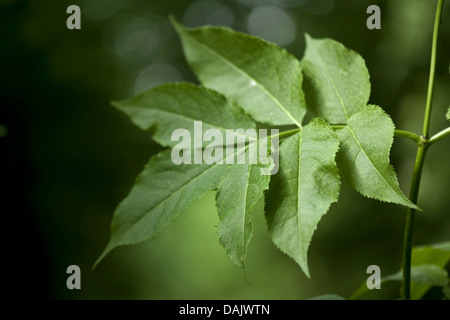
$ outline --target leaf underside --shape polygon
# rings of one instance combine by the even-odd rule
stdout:
[[[261,170],[265,165],[249,164],[243,165],[231,165],[226,167],[224,177],[219,186],[216,196],[216,203],[219,216],[218,232],[219,240],[222,245],[226,250],[233,263],[244,268],[245,264],[246,250],[252,235],[252,227],[250,217],[251,210],[257,202],[263,195],[263,191],[267,189],[270,179],[270,175],[262,175]]]
[[[342,44],[330,39],[317,40],[306,35],[307,48],[302,61],[304,76],[304,88],[308,108],[312,111],[331,124],[347,125],[342,129],[336,131],[341,143],[341,149],[337,157],[338,166],[344,179],[357,191],[366,197],[399,204],[417,209],[402,192],[399,186],[395,172],[390,164],[389,155],[395,128],[389,116],[383,112],[381,108],[367,104],[370,94],[370,88],[369,74],[363,58],[355,52],[346,48]]]
[[[242,128],[244,129],[255,128],[254,121],[247,115],[234,103],[229,101],[222,95],[217,92],[194,84],[181,82],[177,83],[164,84],[150,89],[141,93],[135,97],[129,100],[111,103],[118,109],[128,115],[133,123],[144,130],[155,129],[151,138],[163,146],[173,146],[177,144],[177,141],[171,141],[172,132],[177,129],[182,128],[188,130],[194,137],[193,126],[195,121],[202,121],[202,134],[209,129],[218,129],[225,137],[226,129],[235,129]]]
[[[341,149],[337,156],[337,163],[343,177],[356,191],[367,197],[383,201],[400,204],[412,208],[418,209],[403,193],[399,186],[395,172],[389,161],[389,155],[394,135],[394,125],[391,119],[382,109],[377,106],[369,105],[366,108],[350,117],[346,126],[336,132],[341,144]]]
[[[129,194],[120,204],[115,211],[111,226],[111,240],[97,262],[101,261],[106,254],[117,246],[135,244],[152,238],[179,214],[210,190],[223,189],[223,181],[242,174],[243,169],[250,172],[247,188],[248,202],[246,206],[246,217],[268,184],[268,178],[255,178],[255,169],[244,168],[244,165],[208,164],[174,164],[171,157],[172,151],[166,150],[152,158],[138,178]],[[126,112],[137,125],[146,129],[156,125],[154,139],[164,145],[174,144],[170,139],[171,130],[186,128],[194,137],[193,122],[201,118],[203,111],[208,121],[203,127],[220,129],[240,126],[245,129],[255,129],[255,124],[248,116],[218,93],[202,87],[181,83],[153,88],[130,100],[116,103],[115,106]],[[244,238],[234,249],[227,239],[221,241],[232,259],[236,264],[235,256],[243,257],[251,232],[248,216],[242,223],[244,227],[237,231],[232,239],[237,240],[238,235]],[[236,223],[236,230],[241,227],[237,218],[228,222],[226,218],[232,215],[233,206],[224,204],[225,197],[218,197],[219,214],[225,218],[225,222],[220,221],[226,231],[230,224]],[[239,150],[237,147],[232,154],[233,158]],[[192,158],[196,149],[191,149]],[[210,115],[220,115],[217,119]],[[247,136],[247,142],[253,137]],[[154,118],[161,119],[158,123]],[[229,157],[224,150],[223,154]],[[256,192],[257,187],[262,189]]]
[[[368,70],[362,57],[357,53],[346,48],[340,43],[330,39],[313,39],[306,34],[306,49],[305,54],[302,60],[302,67],[304,74],[304,85],[307,107],[313,112],[332,124],[346,124],[349,118],[354,114],[360,111],[366,106],[369,99],[371,89]]]
[[[203,85],[216,90],[235,100],[257,121],[275,125],[293,124],[300,126],[306,111],[302,86],[302,74],[299,61],[285,50],[263,40],[222,27],[205,27],[193,29],[186,29],[173,19],[171,20],[181,39],[187,61]]]
[[[216,189],[223,173],[224,165],[196,165],[182,164],[175,166],[172,161],[170,149],[162,152],[150,160],[143,171],[137,178],[134,186],[127,197],[120,203],[115,212],[111,225],[111,240],[97,262],[101,261],[106,254],[117,246],[135,244],[152,238],[164,227],[168,225],[179,214],[200,198],[208,191]]]
[[[300,266],[307,276],[309,276],[307,261],[307,251],[314,232],[320,219],[328,210],[331,204],[337,201],[340,185],[338,170],[334,159],[339,146],[339,142],[333,130],[323,121],[319,119],[313,120],[298,133],[285,140],[280,148],[280,172],[272,178],[266,201],[266,217],[270,233],[275,244],[284,252],[293,258]]]
[[[367,106],[370,94],[369,74],[361,56],[330,39],[317,40],[307,36],[307,49],[301,62],[286,51],[271,43],[227,28],[207,27],[188,29],[172,19],[173,24],[180,37],[187,61],[203,86],[182,82],[162,85],[150,89],[129,100],[113,102],[114,107],[126,114],[140,129],[151,131],[153,140],[166,147],[178,146],[180,141],[172,141],[174,130],[183,129],[191,136],[202,135],[209,129],[217,129],[224,138],[230,129],[244,129],[234,134],[248,141],[245,150],[249,157],[244,164],[173,164],[170,150],[164,151],[152,158],[138,177],[130,193],[117,207],[111,225],[111,239],[96,264],[117,246],[135,244],[152,238],[182,212],[209,191],[216,190],[216,203],[219,219],[217,230],[219,239],[233,263],[244,268],[248,244],[252,236],[251,212],[257,201],[265,195],[265,213],[269,232],[275,245],[295,260],[309,278],[307,253],[314,232],[321,218],[338,199],[341,175],[355,190],[367,197],[416,208],[401,191],[395,172],[389,162],[389,154],[393,139],[394,126],[389,116],[377,106]],[[279,151],[279,172],[273,176],[262,174],[272,163],[264,165],[255,160],[250,145],[258,142],[244,130],[258,128],[256,121],[274,126],[291,125],[298,127],[298,132],[284,140]],[[199,144],[187,145],[191,156],[207,150],[205,140]],[[307,108],[319,116],[302,126]],[[201,132],[196,131],[197,120],[202,122]],[[331,126],[338,123],[341,128],[335,132]]]

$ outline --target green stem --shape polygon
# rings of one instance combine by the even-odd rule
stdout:
[[[429,78],[426,107],[425,112],[423,127],[423,135],[426,140],[428,137],[430,124],[431,112],[433,97],[434,85],[436,62],[437,43],[440,26],[440,22],[442,13],[442,9],[445,1],[443,0],[439,0],[437,7],[434,25],[434,30],[433,34],[432,47],[431,60]]]
[[[423,142],[421,138],[419,136],[412,132],[404,130],[397,130],[396,128],[395,132],[395,136],[400,137],[404,137],[408,138],[412,140],[418,145],[422,143]]]
[[[410,299],[411,264],[412,244],[412,239],[414,222],[416,210],[408,207],[407,212],[404,235],[402,267],[403,272],[402,281],[402,285],[400,295],[402,299]],[[417,202],[422,170],[427,148],[426,146],[420,145],[418,148],[412,178],[409,198],[415,205]]]
[[[423,135],[421,139],[423,143],[418,146],[416,158],[410,189],[410,200],[416,205],[418,196],[423,165],[428,144],[427,138],[428,138],[431,114],[431,110],[433,97],[436,62],[437,42],[444,0],[439,0],[437,7],[434,26],[432,46],[431,60],[429,81],[423,128]],[[412,244],[413,228],[416,209],[408,208],[405,226],[403,250],[402,267],[403,273],[402,280],[402,284],[400,292],[400,297],[403,299],[410,299],[411,267]]]
[[[430,145],[442,139],[447,136],[450,136],[450,127],[447,128],[432,136],[429,141],[429,145]]]

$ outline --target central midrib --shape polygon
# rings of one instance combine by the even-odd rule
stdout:
[[[371,159],[366,152],[363,147],[359,142],[353,130],[348,126],[346,126],[346,127],[350,132],[357,144],[360,148],[373,167],[375,168],[375,170],[380,177],[381,177],[382,181],[384,181],[395,194],[397,194],[397,192],[393,189],[391,185],[381,174],[378,169],[374,164]]]
[[[299,134],[298,151],[298,165],[297,184],[297,189],[298,187],[297,194],[297,221],[298,227],[299,233],[301,229],[300,220],[300,197],[299,193],[300,187],[301,164],[302,146],[302,140],[303,130],[300,130]]]
[[[336,94],[337,95],[341,105],[342,109],[347,120],[349,119],[347,112],[342,96],[341,96],[339,91],[337,88],[333,78],[331,76],[328,69],[327,65],[321,60],[328,78],[329,78],[330,81]]]

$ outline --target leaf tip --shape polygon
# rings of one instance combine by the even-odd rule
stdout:
[[[400,204],[417,211],[422,212],[423,212],[423,210],[404,195],[402,196],[405,198],[405,202],[403,203],[397,202],[397,204]]]
[[[305,33],[304,35],[306,44],[308,45],[310,42],[314,40],[314,38],[310,36],[310,35],[309,33]]]
[[[111,250],[115,248],[115,246],[111,244],[111,241],[110,241],[95,262],[92,267],[92,270],[96,270],[95,269],[102,260],[108,255]]]
[[[308,266],[306,265],[305,267],[301,267],[301,268],[305,275],[308,279],[311,279],[311,277]]]
[[[169,17],[168,16],[170,22],[174,28],[178,33],[183,30],[184,30],[184,26],[176,19],[174,15],[170,14]]]
[[[174,25],[175,25],[179,24],[177,20],[173,14],[169,14],[168,18],[170,22]]]
[[[110,100],[110,105],[115,108],[121,111],[123,111],[123,107],[124,101],[122,101],[112,100],[111,102]]]

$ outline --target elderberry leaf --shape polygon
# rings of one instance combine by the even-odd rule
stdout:
[[[113,249],[119,246],[139,243],[152,238],[163,228],[172,222],[174,218],[203,196],[208,191],[216,189],[222,177],[224,165],[216,164],[212,165],[200,164],[195,165],[187,164],[176,165],[172,162],[170,149],[160,153],[151,159],[137,178],[135,183],[129,194],[119,205],[116,209],[111,224],[111,239],[96,263],[97,264]]]
[[[194,138],[194,121],[202,121],[202,134],[208,129],[218,129],[225,137],[227,129],[241,129],[245,130],[255,128],[255,122],[240,108],[221,94],[210,89],[189,83],[170,83],[154,87],[139,94],[134,98],[124,101],[112,102],[113,106],[128,115],[134,124],[144,130],[153,130],[152,139],[164,146],[174,146],[179,142],[171,140],[172,133],[177,129],[187,129]],[[204,140],[200,136],[198,140]]]
[[[394,203],[421,210],[409,200],[400,189],[396,174],[392,166],[389,161],[389,155],[393,140],[395,127],[391,119],[379,106],[369,105],[361,111],[353,115],[349,118],[345,127],[336,131],[336,133],[341,143],[340,151],[337,156],[337,162],[342,176],[353,188],[364,196],[382,201]]]
[[[314,232],[321,218],[328,210],[331,204],[338,200],[340,184],[339,174],[335,161],[335,156],[339,146],[339,141],[330,126],[322,120],[314,119],[298,133],[284,140],[280,148],[280,168],[278,173],[272,177],[266,200],[266,218],[270,234],[275,245],[282,251],[294,259],[309,278],[309,271],[307,261],[307,252]]]
[[[220,182],[216,197],[216,203],[219,216],[218,233],[220,243],[225,249],[231,260],[238,266],[245,268],[245,261],[248,245],[252,236],[252,226],[250,218],[250,214],[252,209],[259,199],[263,196],[263,192],[267,189],[270,179],[270,175],[264,175],[260,172],[268,165],[258,164],[254,164],[250,163],[239,165],[227,165],[225,169],[224,177]],[[255,152],[249,152],[249,161],[256,158]]]
[[[306,50],[302,62],[302,67],[304,75],[304,87],[307,106],[310,110],[331,124],[345,124],[352,115],[365,108],[369,99],[371,89],[369,75],[368,71],[363,58],[355,52],[345,47],[339,42],[329,39],[314,39],[306,34]]]
[[[257,121],[275,125],[295,124],[300,127],[306,110],[302,89],[302,73],[299,61],[285,50],[264,40],[223,27],[217,27],[185,28],[172,18],[172,22],[181,39],[187,61],[203,85],[218,91],[233,99]]]

